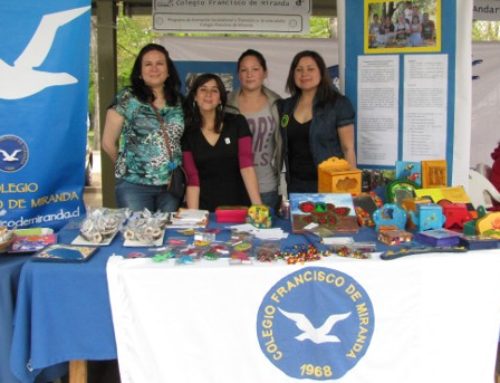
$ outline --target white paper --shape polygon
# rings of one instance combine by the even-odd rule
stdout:
[[[434,54],[430,55],[405,55],[404,60],[404,105],[403,128],[403,161],[420,161],[446,158],[447,120],[447,93],[448,71],[448,56],[444,54]]]
[[[358,56],[358,74],[357,137],[357,156],[359,164],[380,165],[394,165],[398,154],[398,125],[399,71],[399,57],[395,55],[385,56]]]

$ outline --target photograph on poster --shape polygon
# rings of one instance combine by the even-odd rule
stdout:
[[[365,36],[364,41],[365,53],[401,53],[424,52],[439,52],[441,48],[441,0],[386,1],[376,0],[365,0]]]

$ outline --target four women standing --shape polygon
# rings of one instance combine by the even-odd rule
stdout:
[[[165,49],[161,45],[147,44],[138,55],[131,76],[131,86],[119,92],[107,115],[103,138],[103,148],[115,164],[117,206],[140,210],[144,209],[170,211],[176,210],[181,202],[167,191],[173,169],[181,164],[181,136],[182,140],[182,160],[188,179],[185,202],[189,208],[213,210],[220,205],[246,205],[263,203],[276,209],[279,202],[278,188],[284,159],[287,176],[288,192],[317,192],[317,164],[332,156],[343,157],[355,168],[356,164],[354,149],[354,111],[350,102],[335,89],[320,55],[313,51],[304,51],[297,54],[292,61],[286,85],[291,97],[281,101],[278,95],[263,85],[267,75],[266,61],[261,53],[251,49],[244,52],[238,60],[238,71],[241,88],[227,96],[223,83],[216,74],[203,74],[196,78],[181,109],[180,82],[176,70]]]

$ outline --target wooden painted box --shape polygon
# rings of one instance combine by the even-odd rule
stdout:
[[[445,218],[443,214],[443,210],[441,206],[437,204],[432,203],[430,204],[423,204],[417,205],[417,209],[416,212],[411,211],[410,213],[413,221],[416,225],[418,231],[422,231],[442,228],[445,222]]]
[[[357,195],[361,193],[362,180],[361,179],[362,171],[357,169],[342,171],[335,171],[318,168],[318,192],[323,193],[349,193],[355,195]]]
[[[352,169],[348,162],[344,159],[335,157],[331,157],[322,162],[318,166],[318,193],[349,193],[355,195],[360,194],[362,189],[362,172],[358,169]]]

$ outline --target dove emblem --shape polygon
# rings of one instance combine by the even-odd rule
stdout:
[[[0,149],[0,153],[1,153],[3,157],[3,161],[10,162],[19,161],[19,159],[15,156],[18,156],[16,155],[22,151],[19,149],[14,150],[11,154],[8,153],[4,150]]]
[[[51,48],[58,29],[88,11],[91,6],[85,6],[64,11],[47,14],[43,16],[38,26],[31,39],[19,57],[15,61],[13,66],[0,59],[0,99],[4,99],[11,100],[25,98],[40,92],[49,87],[73,84],[79,82],[76,78],[70,74],[65,72],[52,72],[37,70],[33,69],[43,64]]]
[[[315,328],[306,316],[301,313],[294,313],[288,312],[280,308],[277,309],[287,318],[293,321],[297,327],[303,332],[294,338],[301,341],[309,340],[317,344],[326,343],[340,343],[341,341],[336,335],[328,335],[336,323],[349,317],[351,313],[336,314],[330,315],[320,327]]]

